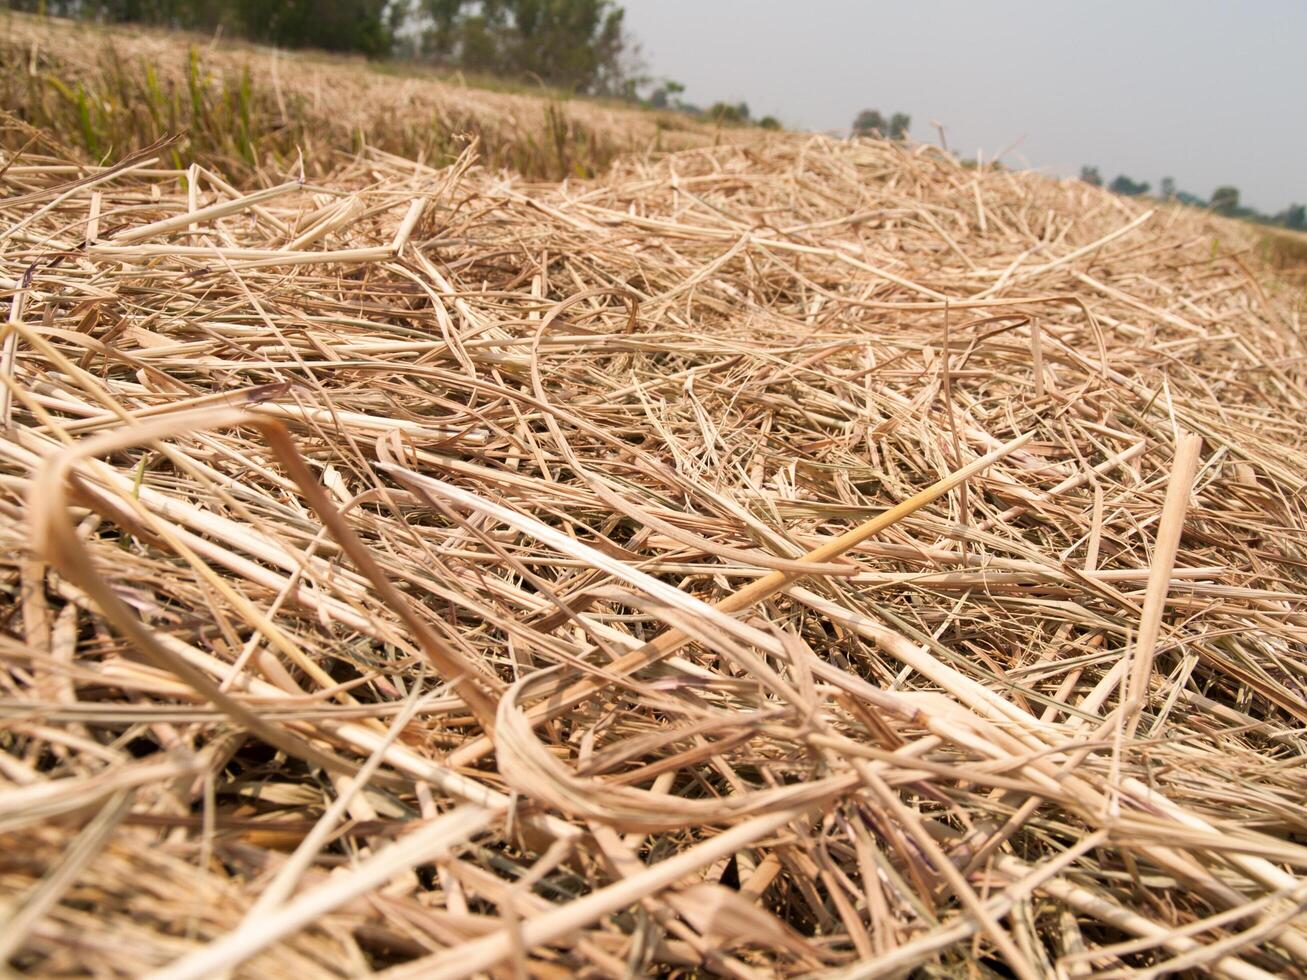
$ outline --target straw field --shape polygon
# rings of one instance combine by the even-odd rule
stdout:
[[[499,113],[529,98],[422,86],[433,112],[482,113],[481,146],[404,154],[382,128],[293,119],[313,140],[300,156],[255,113],[245,139],[220,119],[207,134],[107,113],[88,147],[77,115],[42,117],[21,70],[7,69],[0,133],[0,572],[6,599],[0,645],[0,950],[12,971],[39,976],[461,977],[1302,976],[1307,957],[1307,607],[1307,360],[1301,292],[1262,267],[1253,235],[1195,211],[1148,208],[1078,182],[962,165],[931,146],[745,131],[676,148],[633,139],[654,117],[580,103],[567,109],[616,150],[587,178],[514,165]],[[287,58],[336,95],[419,85]],[[5,21],[44,57],[44,26]],[[270,54],[248,51],[258,101]],[[82,91],[112,83],[88,57]]]
[[[481,163],[529,176],[554,179],[594,176],[619,156],[703,146],[738,138],[736,130],[712,127],[679,113],[643,111],[500,83],[497,91],[473,88],[461,76],[441,77],[415,69],[370,67],[360,59],[322,54],[288,54],[212,37],[176,35],[144,28],[106,28],[69,21],[45,20],[0,10],[0,104],[44,131],[63,133],[71,147],[93,161],[111,160],[150,144],[165,131],[182,137],[162,158],[180,168],[195,159],[233,179],[247,181],[264,172],[303,166],[312,177],[329,173],[364,146],[439,166],[453,162],[470,139],[477,139]]]

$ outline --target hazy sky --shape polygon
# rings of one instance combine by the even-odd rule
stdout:
[[[652,74],[683,82],[690,103],[746,100],[755,116],[774,114],[791,128],[844,129],[861,108],[908,112],[915,139],[937,140],[931,119],[944,123],[949,146],[971,157],[982,148],[987,158],[1011,146],[1004,161],[1063,175],[1077,173],[1082,164],[1097,164],[1107,181],[1120,172],[1157,186],[1162,176],[1173,175],[1179,188],[1207,197],[1223,182],[1240,187],[1244,202],[1273,213],[1293,201],[1307,204],[1307,0],[1188,0],[1182,3],[1157,0],[992,0],[888,0],[620,0]]]

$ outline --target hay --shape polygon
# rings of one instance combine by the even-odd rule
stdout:
[[[924,970],[1041,977],[1208,971],[1239,978],[1284,975],[1307,959],[1304,734],[1306,352],[1294,294],[1254,266],[1240,229],[1185,210],[1152,211],[1079,183],[963,166],[932,148],[787,135],[621,163],[599,181],[538,185],[464,160],[436,169],[368,148],[311,183],[280,172],[238,190],[203,167],[173,169],[166,144],[107,170],[76,165],[38,144],[0,164],[0,290],[8,303],[0,471],[5,611],[0,949],[16,969],[40,975],[263,976],[681,975],[870,977]],[[29,136],[10,118],[8,146]]]

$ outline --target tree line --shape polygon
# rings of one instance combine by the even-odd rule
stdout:
[[[315,48],[376,58],[389,56],[425,59],[452,68],[519,79],[579,93],[632,97],[647,79],[640,75],[637,49],[625,28],[623,8],[612,0],[6,0],[9,7],[27,12],[81,18],[111,23],[138,23],[205,32],[216,31],[286,48]]]
[[[1228,184],[1216,188],[1209,199],[1178,189],[1174,178],[1168,176],[1161,179],[1157,198],[1201,208],[1208,208],[1220,214],[1270,225],[1277,225],[1292,230],[1307,231],[1307,206],[1295,202],[1276,214],[1267,214],[1240,203],[1240,193],[1237,187]],[[875,109],[863,109],[853,120],[850,131],[856,136],[895,140],[906,138],[912,117],[899,111],[888,116]],[[1124,174],[1119,174],[1105,187],[1114,193],[1132,197],[1147,196],[1152,189],[1151,183],[1135,180]],[[1086,165],[1081,168],[1080,180],[1097,187],[1104,187],[1104,181],[1098,166]]]
[[[387,0],[336,0],[327,4],[306,0],[141,0],[8,0],[7,6],[25,12],[86,19],[110,23],[134,23],[207,32],[222,29],[225,33],[284,47],[312,47],[339,52],[355,52],[374,57],[389,53],[397,37],[402,7]]]
[[[1254,221],[1262,224],[1277,225],[1293,230],[1307,230],[1307,206],[1295,203],[1275,214],[1267,214],[1240,203],[1240,191],[1236,186],[1224,185],[1216,188],[1208,199],[1177,188],[1174,178],[1164,176],[1159,185],[1158,199],[1174,201],[1196,207],[1209,208],[1220,214]],[[1121,173],[1106,185],[1108,190],[1121,195],[1135,197],[1149,195],[1151,183],[1137,181]],[[1081,168],[1080,179],[1093,186],[1102,187],[1104,183],[1099,167],[1087,165]]]

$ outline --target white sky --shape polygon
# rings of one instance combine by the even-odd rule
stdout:
[[[747,101],[754,115],[775,114],[790,128],[845,129],[861,108],[908,112],[916,139],[937,140],[931,119],[944,123],[949,146],[968,156],[993,155],[1016,143],[1004,161],[1063,175],[1077,173],[1082,164],[1098,164],[1106,181],[1121,172],[1157,187],[1162,176],[1173,175],[1179,188],[1207,197],[1218,184],[1234,183],[1246,204],[1275,213],[1292,201],[1307,203],[1307,0],[1080,0],[915,0],[619,0],[652,74],[681,81],[689,102]]]

